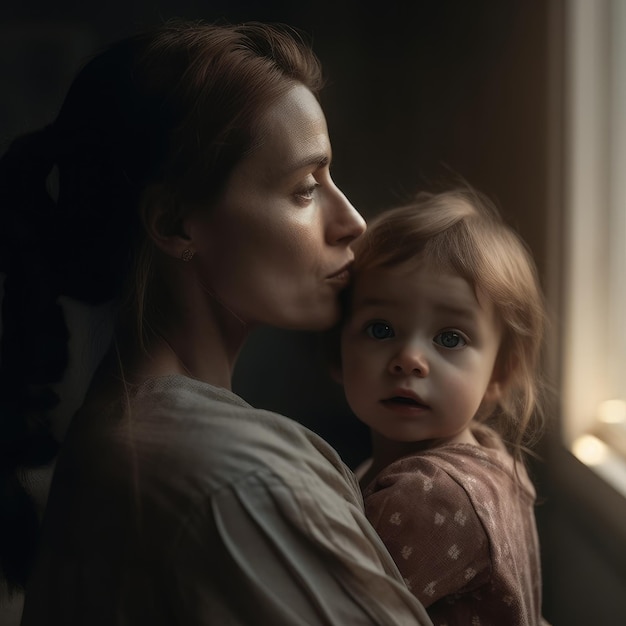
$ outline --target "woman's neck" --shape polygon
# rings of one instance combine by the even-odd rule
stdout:
[[[157,311],[153,315],[142,346],[136,340],[134,353],[131,358],[137,374],[141,378],[174,374],[182,374],[230,390],[232,375],[237,357],[249,334],[249,326],[208,291],[193,272],[186,271],[186,266],[175,263],[162,266],[162,292],[157,286],[151,293],[153,305],[150,311]]]
[[[176,374],[180,374],[206,382],[219,387],[230,389],[233,370],[239,348],[227,345],[220,333],[207,332],[208,328],[203,328],[201,332],[193,333],[193,326],[187,326],[183,329],[155,331],[142,355],[135,360],[137,374],[143,379],[152,377]]]
[[[216,386],[231,389],[231,379],[237,357],[249,333],[249,328],[228,310],[205,294],[203,298],[192,298],[187,291],[185,299],[171,298],[176,305],[169,304],[156,307],[160,314],[144,324],[143,338],[139,339],[140,331],[134,319],[121,320],[117,327],[115,345],[117,368],[129,384],[140,384],[148,378],[179,374],[200,380]]]

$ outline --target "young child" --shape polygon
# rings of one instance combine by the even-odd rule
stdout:
[[[372,429],[373,458],[361,479],[367,514],[393,556],[409,588],[425,606],[435,626],[508,626],[541,624],[541,579],[538,541],[534,516],[535,492],[521,460],[528,433],[538,433],[539,362],[545,313],[535,267],[525,246],[485,197],[469,189],[460,189],[437,194],[420,194],[413,204],[385,212],[371,223],[366,233],[355,245],[354,283],[347,295],[346,318],[342,327],[340,377],[353,412]]]

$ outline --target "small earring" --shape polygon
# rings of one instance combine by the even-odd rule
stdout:
[[[184,249],[181,254],[181,258],[184,262],[188,262],[192,260],[195,254],[194,250],[188,249]]]

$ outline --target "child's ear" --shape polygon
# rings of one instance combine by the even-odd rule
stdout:
[[[490,382],[485,393],[485,400],[494,404],[499,402],[510,379],[515,365],[511,359],[506,359],[499,355],[494,366]]]
[[[189,252],[193,247],[191,239],[184,231],[180,208],[172,193],[168,193],[159,185],[155,185],[146,190],[140,206],[140,213],[144,226],[149,237],[160,250],[169,256],[181,259],[185,251]]]
[[[502,386],[500,381],[492,379],[489,384],[485,392],[484,396],[483,401],[490,406],[492,406],[498,403],[502,395]]]

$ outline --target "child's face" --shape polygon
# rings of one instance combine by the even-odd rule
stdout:
[[[409,264],[391,268],[373,270],[356,277],[352,297],[352,312],[344,327],[341,340],[342,358],[342,379],[348,401],[355,414],[376,432],[392,441],[415,442],[435,439],[462,440],[485,395],[498,391],[493,375],[501,334],[492,303],[481,296],[477,298],[471,285],[459,276]]]

